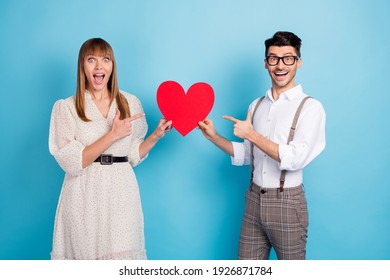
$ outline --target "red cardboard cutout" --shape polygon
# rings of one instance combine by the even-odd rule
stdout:
[[[161,83],[157,91],[157,103],[160,110],[167,121],[172,120],[172,125],[178,132],[184,136],[198,126],[198,122],[204,120],[212,109],[214,102],[214,92],[212,87],[206,83],[201,82],[193,84],[188,90],[186,94],[182,86],[178,83],[174,81],[166,81]]]

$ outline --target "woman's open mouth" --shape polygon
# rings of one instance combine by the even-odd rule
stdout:
[[[99,74],[95,74],[93,75],[95,83],[98,84],[102,84],[105,76],[104,74],[98,73]]]

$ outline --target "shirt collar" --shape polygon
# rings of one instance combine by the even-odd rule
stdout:
[[[299,84],[294,87],[280,94],[279,99],[286,99],[290,101],[298,98],[302,98],[302,97],[304,94],[302,88],[303,87]],[[270,100],[271,99],[274,103],[275,102],[272,95],[272,88],[268,90],[266,94]]]

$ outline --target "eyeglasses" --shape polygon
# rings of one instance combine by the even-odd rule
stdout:
[[[278,64],[281,58],[285,65],[290,66],[294,64],[296,60],[297,60],[301,57],[299,56],[286,56],[282,57],[274,56],[267,56],[266,59],[267,62],[270,66],[274,66]]]

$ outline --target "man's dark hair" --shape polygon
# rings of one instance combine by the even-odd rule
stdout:
[[[294,47],[297,52],[297,56],[301,56],[300,50],[301,44],[301,39],[293,33],[291,32],[281,31],[279,31],[275,33],[273,37],[266,40],[265,43],[265,56],[267,56],[269,47],[274,46],[280,46],[278,47],[285,46],[290,46]]]

